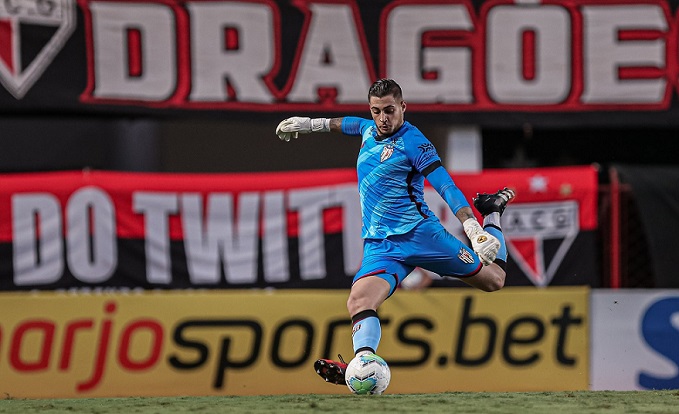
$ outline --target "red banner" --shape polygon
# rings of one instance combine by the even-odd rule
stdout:
[[[231,288],[236,287],[329,288],[347,287],[361,260],[360,213],[355,172],[348,169],[299,172],[240,174],[141,174],[92,171],[6,175],[0,177],[0,289],[48,289],[82,287],[149,288]],[[489,192],[508,185],[517,190],[518,196],[503,215],[503,228],[509,245],[510,284],[596,284],[594,238],[597,196],[596,170],[586,167],[487,171],[482,174],[454,176],[456,183],[469,198],[477,192]],[[460,227],[441,198],[429,187],[426,196],[430,207],[453,233]]]
[[[508,284],[524,284],[528,278],[534,285],[543,286],[554,284],[596,284],[595,245],[595,232],[598,226],[597,209],[598,187],[596,170],[589,167],[571,167],[522,170],[489,170],[480,175],[458,178],[466,195],[478,192],[492,192],[504,184],[517,190],[517,198],[503,214],[502,223],[510,258],[508,265]],[[582,261],[582,269],[577,261]]]

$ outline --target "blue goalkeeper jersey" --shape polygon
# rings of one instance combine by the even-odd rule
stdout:
[[[342,124],[342,133],[349,135],[362,135],[362,143],[357,162],[358,185],[362,215],[362,237],[366,239],[381,239],[392,235],[405,234],[427,217],[432,217],[437,220],[424,201],[424,176],[420,173],[432,163],[441,160],[433,144],[412,124],[405,122],[397,132],[390,137],[382,138],[378,136],[376,125],[373,120],[354,117],[344,117]]]

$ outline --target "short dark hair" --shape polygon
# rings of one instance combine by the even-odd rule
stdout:
[[[368,98],[373,97],[381,98],[389,95],[393,95],[395,99],[399,100],[402,99],[402,90],[400,86],[392,79],[385,79],[376,80],[371,86],[369,90]]]

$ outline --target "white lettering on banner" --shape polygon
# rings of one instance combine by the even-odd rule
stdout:
[[[73,193],[66,206],[67,230],[66,234],[67,250],[67,262],[70,270],[74,277],[84,282],[91,283],[99,283],[108,280],[113,274],[117,266],[117,254],[115,209],[112,201],[106,192],[96,187],[83,187]]]
[[[571,64],[570,40],[572,36],[568,11],[562,7],[545,5],[538,8],[529,8],[513,5],[495,7],[489,12],[487,28],[488,60],[486,65],[489,97],[498,103],[557,104],[563,102],[570,92]]]
[[[12,196],[12,230],[13,252],[14,282],[17,286],[38,285],[53,283],[61,278],[64,268],[61,211],[59,200],[52,194],[38,193],[40,194],[16,194]]]
[[[572,233],[576,233],[579,229],[578,220],[578,209],[577,202],[568,200],[570,201],[541,203],[519,204],[513,204],[511,209],[503,216],[502,225],[504,232],[518,238],[523,237],[560,238]]]
[[[178,195],[174,193],[160,193],[134,192],[133,197],[133,209],[135,213],[143,214],[145,221],[144,225],[146,266],[146,277],[149,282],[155,284],[172,284],[171,264],[169,223],[168,216],[178,212]]]
[[[268,282],[285,282],[290,280],[288,249],[286,212],[285,207],[285,197],[283,191],[271,191],[265,193],[263,199],[263,221],[264,225],[263,244],[263,250],[264,258],[263,263],[265,280]]]
[[[130,2],[118,3],[105,1],[89,3],[92,17],[92,39],[94,50],[94,96],[98,98],[149,101],[163,101],[169,99],[175,91],[177,83],[177,70],[175,17],[170,7],[159,3],[138,3]],[[141,73],[132,75],[129,66],[129,36],[131,30],[138,31],[140,35]]]
[[[180,204],[181,216],[189,275],[192,282],[198,284],[216,284],[220,281],[219,258],[223,259],[224,274],[228,282],[234,284],[255,283],[257,279],[257,252],[260,194],[243,192],[238,195],[238,207],[234,208],[233,195],[225,193],[212,193],[207,196],[207,212],[203,212],[201,194],[184,194],[180,196]]]
[[[469,103],[473,102],[471,75],[471,46],[467,45],[461,47],[448,45],[435,45],[430,38],[430,34],[450,33],[454,35],[464,31],[467,36],[474,28],[469,11],[466,5],[449,4],[445,5],[411,5],[396,7],[387,16],[387,24],[385,29],[387,33],[386,73],[408,87],[408,102],[420,102]]]
[[[298,39],[280,39],[280,11],[273,2],[225,1],[208,2],[191,0],[179,4],[86,0],[81,3],[92,30],[88,89],[80,96],[85,103],[95,102],[207,109],[289,110],[313,107],[320,102],[353,108],[365,102],[365,93],[379,65],[382,76],[397,78],[406,88],[411,110],[446,111],[453,109],[595,110],[624,107],[660,110],[671,106],[671,77],[676,71],[679,57],[670,47],[677,28],[666,1],[633,4],[624,0],[594,3],[562,1],[513,4],[506,2],[486,2],[476,12],[469,2],[413,1],[393,2],[381,10],[377,56],[371,56],[357,4],[350,2],[303,1],[295,3],[305,17]],[[285,84],[279,91],[273,81],[281,70],[281,46],[296,48],[287,79],[279,80]],[[141,63],[131,69],[128,56],[139,55]],[[131,32],[139,33],[138,47],[129,41]]]
[[[372,69],[365,66],[369,60],[366,42],[359,29],[360,25],[357,17],[349,5],[309,2],[311,16],[307,32],[302,35],[304,42],[300,45],[296,59],[295,76],[291,78],[291,89],[287,97],[290,102],[317,102],[322,88],[335,88],[335,95],[337,103],[365,103],[366,93],[374,77]],[[322,96],[327,99],[332,96]]]
[[[331,198],[336,197],[336,203],[342,206],[343,236],[344,274],[353,275],[359,270],[363,254],[362,227],[360,204],[356,184],[351,184],[339,185],[331,188]]]
[[[407,100],[412,103],[421,102],[425,103],[434,101],[444,103],[471,103],[473,99],[471,75],[472,63],[471,44],[460,46],[453,44],[438,45],[429,40],[430,35],[445,33],[458,34],[462,31],[468,37],[474,29],[468,6],[455,4],[420,5],[413,4],[393,8],[386,16],[387,47],[385,52],[386,58],[386,72],[408,88]]]
[[[169,285],[173,283],[170,218],[177,217],[185,252],[189,281],[196,285],[218,285],[224,279],[229,285],[257,284],[260,237],[264,280],[272,284],[290,281],[288,212],[295,211],[299,216],[297,233],[299,238],[300,275],[301,280],[315,280],[327,277],[323,212],[329,208],[338,207],[342,209],[344,273],[352,276],[360,265],[362,253],[360,210],[355,183],[332,186],[262,192],[212,193],[207,194],[139,191],[131,193],[132,213],[142,215],[146,281],[152,284]],[[87,284],[107,282],[118,269],[118,227],[114,202],[106,191],[98,187],[86,186],[74,191],[65,203],[65,227],[62,222],[61,202],[56,196],[46,193],[16,194],[12,196],[12,230],[14,282],[17,286],[45,285],[60,281],[67,267],[76,279]]]
[[[187,6],[191,20],[192,86],[190,97],[191,101],[223,101],[234,99],[246,102],[269,103],[273,101],[273,96],[262,80],[272,69],[275,62],[273,54],[276,49],[273,43],[275,38],[273,19],[273,12],[269,4],[226,2],[188,2]],[[228,89],[224,84],[225,79],[233,90],[234,96],[229,96]]]
[[[585,73],[585,87],[582,98],[583,102],[597,104],[629,101],[632,96],[635,102],[655,103],[661,101],[667,91],[667,82],[665,78],[657,77],[653,79],[621,79],[618,69],[628,67],[641,67],[666,68],[666,42],[661,38],[650,40],[620,41],[619,35],[626,30],[666,32],[669,27],[661,6],[651,4],[621,6],[582,6],[585,41],[584,45]]]
[[[223,264],[226,281],[232,284],[256,283],[258,251],[257,243],[261,226],[264,281],[272,283],[290,281],[287,233],[287,209],[299,211],[300,217],[299,239],[301,278],[305,280],[321,279],[327,276],[322,215],[324,209],[335,206],[342,206],[344,227],[343,232],[345,274],[352,274],[359,268],[362,252],[360,231],[360,209],[355,184],[291,191],[287,194],[288,204],[286,208],[286,192],[274,191],[259,193],[239,193],[235,208],[232,194],[214,193],[206,195],[208,206],[206,213],[202,207],[202,195],[188,194],[137,192],[133,193],[133,207],[135,212],[145,215],[145,243],[147,280],[151,283],[172,284],[169,225],[169,216],[180,213],[190,280],[197,284],[219,284],[221,274],[219,266]],[[262,210],[260,221],[260,203]]]
[[[19,286],[49,284],[57,281],[61,278],[64,268],[63,254],[64,250],[60,203],[52,194],[23,194],[12,196],[14,275],[14,283]],[[93,187],[85,187],[76,191],[69,199],[65,209],[67,221],[66,234],[66,256],[69,269],[75,278],[88,283],[97,283],[107,281],[117,268],[117,254],[115,214],[113,203],[103,190]]]
[[[299,247],[301,280],[323,279],[326,275],[323,224],[323,210],[335,204],[330,198],[330,191],[328,187],[289,191],[289,208],[299,212]]]

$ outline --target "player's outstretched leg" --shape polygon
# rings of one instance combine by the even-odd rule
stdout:
[[[314,367],[315,371],[327,382],[339,385],[346,385],[345,378],[346,369],[348,364],[344,361],[341,355],[338,355],[339,361],[335,361],[327,359],[320,359],[315,362]]]
[[[505,188],[493,194],[477,194],[473,199],[473,203],[476,208],[483,216],[483,228],[489,233],[496,237],[500,242],[500,246],[494,263],[505,269],[507,260],[507,250],[506,245],[502,231],[500,221],[500,217],[504,211],[508,203],[515,198],[515,191]]]

